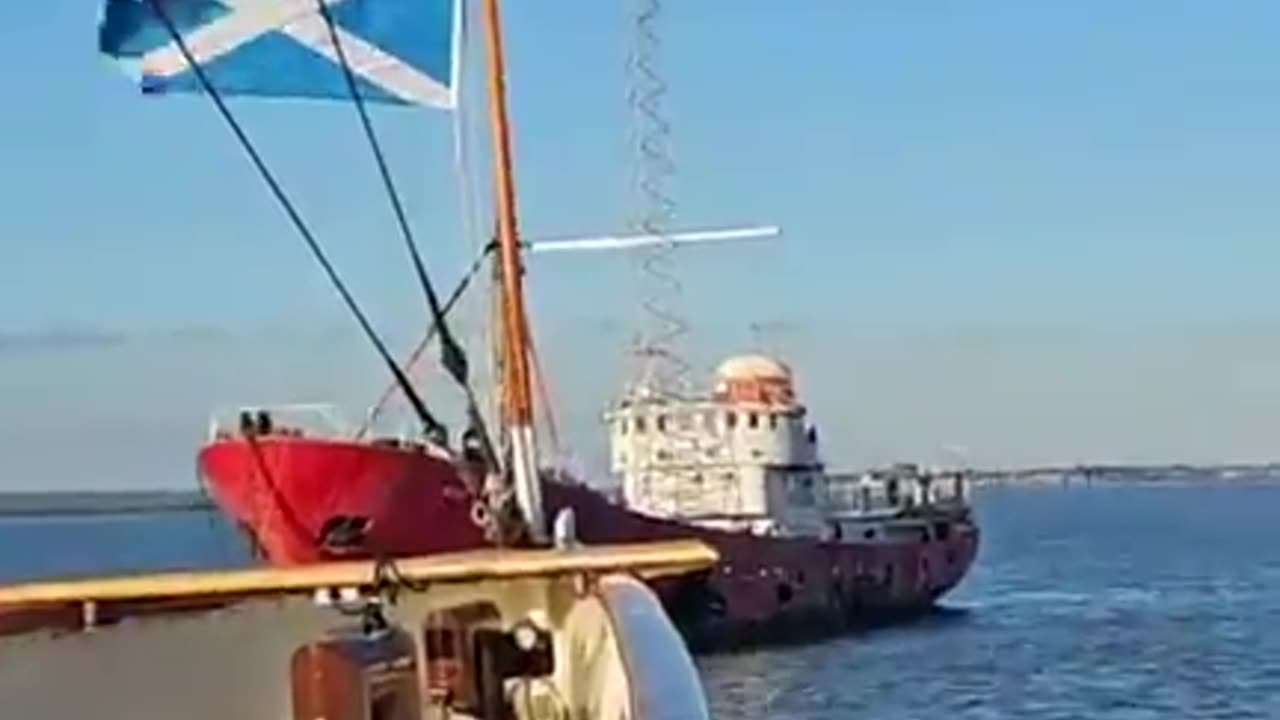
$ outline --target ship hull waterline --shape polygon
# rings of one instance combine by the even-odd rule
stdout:
[[[565,507],[573,509],[577,539],[586,544],[696,538],[714,546],[721,558],[714,569],[688,577],[653,582],[654,588],[691,646],[702,652],[825,637],[858,627],[924,616],[964,577],[977,556],[979,530],[968,518],[932,519],[923,537],[829,540],[801,537],[773,537],[714,529],[646,516],[622,507],[586,485],[546,480],[542,483],[549,518]],[[249,535],[266,562],[287,566],[347,557],[396,557],[468,550],[492,545],[476,515],[475,501],[453,463],[416,447],[286,436],[219,439],[200,449],[198,470],[215,503]],[[321,539],[337,518],[353,519],[362,526],[359,546],[335,548]]]

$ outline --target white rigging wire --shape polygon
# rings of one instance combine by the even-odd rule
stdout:
[[[470,45],[467,41],[469,34],[469,0],[460,0],[458,10],[460,14],[459,57],[456,80],[457,103],[451,119],[451,132],[453,144],[453,167],[459,202],[461,233],[468,242],[471,257],[478,257],[489,241],[488,234],[481,231],[482,223],[477,199],[480,195],[478,180],[473,170],[471,148],[475,145],[478,128],[470,119],[467,86]],[[477,385],[477,393],[481,407],[492,409],[494,384],[493,353],[489,350],[492,330],[489,326],[489,314],[485,306],[489,293],[483,293],[468,313],[463,313],[468,341],[468,354],[473,359],[479,355],[484,357],[484,373]]]

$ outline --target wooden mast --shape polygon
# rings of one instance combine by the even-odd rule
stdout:
[[[511,462],[510,471],[519,505],[533,541],[545,541],[547,527],[542,507],[541,488],[537,472],[535,438],[533,430],[532,392],[530,378],[526,313],[523,292],[523,276],[517,227],[511,143],[505,92],[505,74],[498,0],[483,0],[487,50],[490,110],[493,152],[499,271],[502,307],[502,386],[504,422],[508,434]]]

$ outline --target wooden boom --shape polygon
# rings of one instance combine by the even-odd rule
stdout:
[[[350,587],[372,588],[377,579],[377,562],[370,560],[321,563],[292,567],[141,574],[63,581],[38,582],[0,586],[0,611],[5,607],[65,603],[119,602],[310,593],[320,589]],[[698,540],[685,540],[583,547],[571,550],[484,550],[395,559],[396,575],[412,582],[455,583],[583,573],[633,572],[645,578],[681,574],[709,567],[719,559],[714,549]]]

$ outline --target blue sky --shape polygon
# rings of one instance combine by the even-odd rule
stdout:
[[[763,340],[795,365],[835,464],[945,458],[944,445],[962,445],[981,464],[1087,460],[1249,460],[1275,457],[1280,417],[1280,306],[1277,293],[1280,167],[1280,5],[1260,0],[1230,2],[775,2],[668,3],[663,35],[677,177],[672,185],[682,225],[777,222],[786,233],[779,242],[682,253],[690,356],[703,366],[752,344],[751,321],[785,325]],[[95,49],[96,4],[85,0],[48,0],[35,4],[0,3],[0,25],[13,29],[0,48],[0,83],[7,95],[0,125],[0,206],[0,487],[184,485],[211,407],[246,401],[335,399],[358,412],[384,380],[323,279],[204,98],[143,99]],[[624,3],[509,0],[506,5],[522,222],[528,235],[558,235],[619,229],[625,215],[628,149],[623,65],[629,36]],[[235,107],[378,323],[400,348],[411,343],[423,311],[350,106],[243,100]],[[529,275],[535,319],[562,421],[586,463],[599,454],[596,414],[618,384],[640,285],[632,258],[593,256],[536,259]],[[468,259],[450,167],[449,118],[441,112],[387,109],[375,116],[432,266],[447,285]]]

